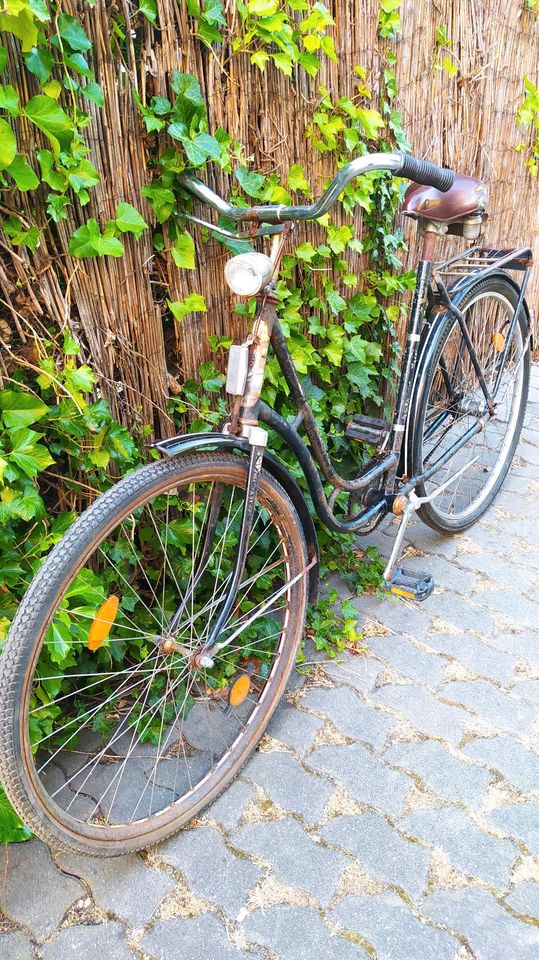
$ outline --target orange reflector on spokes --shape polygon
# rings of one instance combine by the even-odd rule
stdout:
[[[505,338],[503,334],[496,330],[493,334],[493,344],[495,349],[498,353],[502,352],[505,346]]]
[[[117,615],[119,603],[119,596],[112,594],[103,603],[96,613],[90,628],[89,632],[87,645],[90,650],[94,651],[100,648],[107,638]]]
[[[250,677],[246,672],[237,677],[229,688],[228,702],[231,707],[237,707],[242,704],[248,695],[251,687],[251,681]]]

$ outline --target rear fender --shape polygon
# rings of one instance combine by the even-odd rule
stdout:
[[[316,555],[317,561],[309,572],[309,602],[315,602],[318,594],[319,572],[319,552],[316,531],[313,520],[301,489],[284,464],[269,453],[265,451],[263,463],[264,467],[280,484],[285,490],[293,503],[301,523],[307,545],[309,560]],[[202,450],[214,450],[239,451],[247,456],[250,451],[249,442],[243,438],[221,433],[201,433],[182,435],[156,442],[153,446],[166,457],[174,457],[190,452]]]

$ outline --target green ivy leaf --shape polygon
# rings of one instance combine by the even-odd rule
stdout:
[[[311,197],[311,190],[308,182],[306,178],[303,166],[297,165],[291,165],[288,175],[287,182],[291,190],[296,191],[301,191]]]
[[[67,180],[77,194],[82,190],[97,185],[101,180],[100,174],[93,165],[88,160],[83,159],[76,168],[70,171]]]
[[[25,826],[11,806],[7,797],[2,788],[0,786],[0,843],[5,844],[12,843],[23,842],[31,838],[32,834],[29,828]]]
[[[146,222],[137,210],[130,204],[126,202],[120,202],[116,210],[115,221],[117,228],[122,232],[129,232],[134,234],[138,240],[143,232],[148,226]]]
[[[154,24],[156,23],[157,15],[157,7],[156,0],[142,0],[138,8],[138,12],[143,14],[147,20]]]
[[[39,150],[36,154],[41,170],[41,177],[51,188],[62,192],[67,188],[68,182],[65,174],[57,172],[54,168],[54,158],[52,153],[48,150]]]
[[[64,57],[66,65],[76,73],[89,79],[93,79],[93,73],[84,57],[81,53],[73,53]]]
[[[183,139],[182,141],[185,152],[192,165],[197,167],[204,163],[208,158],[219,159],[221,155],[221,147],[215,138],[208,133],[202,133],[193,139]]]
[[[9,458],[30,478],[34,478],[54,461],[46,447],[35,440],[41,436],[34,431],[24,427],[11,431],[10,436],[12,448]]]
[[[144,186],[141,190],[141,195],[148,199],[154,211],[156,218],[159,223],[163,223],[169,218],[175,207],[176,200],[172,190],[162,186],[162,181],[158,180]]]
[[[7,62],[7,52],[4,46],[0,44],[0,73],[2,73],[6,66]]]
[[[196,293],[192,293],[182,300],[173,302],[167,299],[167,304],[176,320],[181,321],[187,314],[195,312],[207,312],[206,302],[204,296]]]
[[[30,51],[25,54],[24,59],[26,67],[42,84],[46,82],[50,76],[54,62],[54,57],[49,51],[43,48],[39,48],[34,46]]]
[[[39,32],[37,24],[35,23],[33,15],[29,7],[22,6],[22,0],[16,1],[16,12],[11,15],[8,13],[0,13],[0,31],[5,31],[18,37],[21,42],[22,51],[26,52],[32,49],[37,43]],[[6,4],[2,6],[6,9]],[[9,11],[9,3],[7,8]]]
[[[17,117],[19,114],[19,97],[17,92],[12,85],[0,85],[0,109],[5,109],[10,113],[12,117]]]
[[[39,21],[44,22],[50,21],[51,17],[45,0],[27,0],[28,6],[33,14]]]
[[[195,269],[195,248],[193,239],[189,233],[186,231],[179,235],[171,248],[171,253],[175,264],[180,268]]]
[[[70,46],[72,50],[83,52],[91,50],[92,44],[80,22],[68,14],[61,13],[58,19],[58,33],[62,40]]]
[[[18,189],[22,192],[36,189],[40,182],[32,168],[25,158],[21,154],[17,154],[15,158],[6,171],[14,179]]]
[[[224,383],[226,378],[217,369],[215,365],[212,361],[208,361],[201,364],[199,368],[199,374],[201,383],[204,390],[208,392],[216,392],[220,390]]]
[[[84,364],[78,367],[67,367],[64,371],[64,378],[66,386],[74,393],[87,393],[91,391],[96,382],[96,378],[91,369],[88,365]]]
[[[47,201],[46,212],[56,223],[68,217],[67,208],[70,204],[69,198],[62,194],[48,194]]]
[[[104,94],[100,85],[95,82],[90,82],[81,88],[81,92],[86,98],[100,107],[104,107]]]
[[[14,159],[16,154],[17,146],[15,134],[8,122],[0,118],[0,170],[3,170],[10,166]]]
[[[0,409],[2,413],[3,421],[6,428],[17,428],[26,427],[40,419],[49,412],[49,407],[33,394],[21,391],[4,390],[0,392]]]
[[[121,256],[124,251],[123,243],[115,237],[111,236],[102,235],[100,231],[99,226],[95,220],[91,218],[87,223],[76,230],[70,238],[69,247],[69,253],[73,256],[80,259],[93,256],[111,255],[117,257]]]
[[[265,182],[265,176],[259,173],[249,171],[243,166],[238,168],[234,171],[235,176],[243,190],[249,196],[256,199],[260,196],[260,194]]]
[[[24,115],[47,136],[53,147],[54,155],[58,156],[60,149],[68,150],[73,139],[74,131],[73,124],[70,118],[53,98],[43,95],[37,95],[29,101],[23,111]]]

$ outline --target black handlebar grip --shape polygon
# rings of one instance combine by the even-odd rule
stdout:
[[[398,175],[408,179],[416,183],[429,185],[442,192],[447,192],[453,184],[455,177],[455,173],[451,170],[447,168],[442,168],[426,160],[419,160],[408,154],[402,154],[403,162]]]

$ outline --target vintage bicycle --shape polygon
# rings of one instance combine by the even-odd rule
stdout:
[[[486,215],[486,189],[482,182],[400,153],[376,153],[354,159],[339,171],[317,203],[305,206],[232,206],[192,174],[181,175],[184,189],[245,229],[228,230],[188,213],[188,219],[233,237],[271,237],[270,255],[254,251],[231,258],[224,275],[235,295],[256,298],[256,314],[247,341],[231,346],[226,387],[231,398],[230,415],[221,432],[181,435],[155,444],[163,458],[135,470],[97,499],[73,524],[36,573],[13,621],[0,666],[0,778],[13,805],[32,830],[53,845],[98,855],[124,854],[163,839],[195,815],[234,778],[260,738],[283,693],[302,638],[307,604],[316,596],[319,558],[315,526],[304,494],[281,460],[268,451],[268,427],[292,450],[305,475],[310,500],[323,525],[342,533],[373,529],[388,513],[402,517],[385,575],[389,591],[423,601],[434,588],[431,575],[405,572],[398,561],[406,524],[414,513],[437,530],[455,534],[473,524],[492,503],[509,469],[522,427],[529,382],[531,321],[525,295],[532,261],[530,249],[490,250],[474,246],[444,262],[435,262],[436,241],[447,233],[477,241]],[[386,171],[411,180],[402,209],[419,223],[422,245],[392,424],[368,415],[354,415],[346,434],[373,455],[352,480],[341,476],[331,461],[293,363],[277,315],[275,277],[293,223],[317,219],[333,206],[347,182],[369,171]],[[260,400],[270,344],[279,363],[298,414],[291,422]]]

